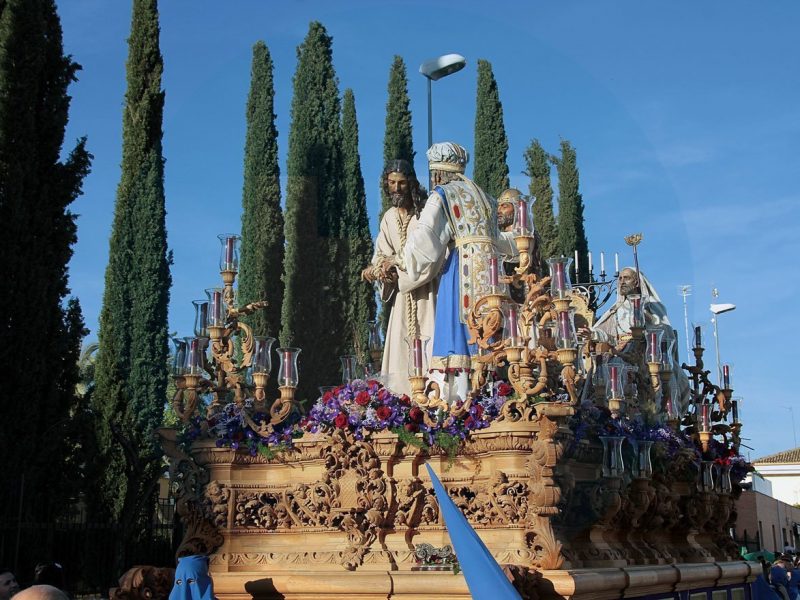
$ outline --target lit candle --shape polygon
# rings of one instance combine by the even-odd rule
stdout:
[[[496,256],[492,256],[489,260],[489,282],[490,286],[494,287],[498,287],[498,260]]]
[[[619,275],[619,262],[618,253],[615,252],[615,274]]]
[[[518,210],[518,220],[520,231],[524,232],[528,230],[528,224],[527,205],[525,201],[520,199],[517,206]]]
[[[226,238],[226,264],[229,269],[233,268],[234,258],[234,247],[235,239],[233,236]]]
[[[578,281],[579,265],[579,254],[577,250],[576,249],[574,253],[575,257],[574,261],[575,273],[576,278],[575,276],[576,284],[579,280]]]
[[[604,256],[604,252],[601,251],[600,256],[600,267],[601,275],[605,275]]]
[[[618,383],[619,383],[618,376],[618,371],[619,367],[615,365],[609,365],[609,372],[611,392],[613,398],[618,398],[619,394]]]
[[[701,326],[697,325],[699,326],[695,326],[694,330],[695,338],[695,348],[702,348],[702,331]]]
[[[419,338],[414,338],[413,345],[413,366],[415,371],[415,375],[420,376],[422,375],[423,362],[422,357],[422,340]]]
[[[723,389],[730,389],[730,370],[729,365],[725,364],[723,367]]]
[[[593,269],[592,258],[592,253],[590,252],[588,252],[588,270],[591,275]]]

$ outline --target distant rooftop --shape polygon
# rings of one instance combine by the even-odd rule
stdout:
[[[774,464],[795,464],[800,463],[800,447],[784,451],[763,457],[752,461],[753,464],[763,464],[767,463]]]

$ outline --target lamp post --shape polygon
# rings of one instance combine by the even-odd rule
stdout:
[[[466,64],[466,59],[462,56],[458,54],[448,54],[427,60],[420,65],[419,71],[427,80],[428,129],[428,148],[432,147],[432,81],[436,81],[463,69]],[[430,186],[430,174],[429,176],[429,188]]]
[[[717,367],[718,371],[718,383],[722,383],[722,372],[720,360],[718,329],[718,315],[735,310],[736,306],[730,303],[725,303],[715,304],[710,304],[710,309],[714,316],[712,319],[714,326],[714,331]]]

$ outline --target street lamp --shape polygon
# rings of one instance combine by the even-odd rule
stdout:
[[[730,303],[721,303],[717,304],[711,303],[710,308],[711,312],[715,315],[712,319],[714,326],[714,331],[716,354],[716,359],[718,371],[718,383],[722,381],[722,372],[720,360],[719,342],[718,333],[718,315],[735,310],[736,306]]]
[[[427,80],[428,125],[428,148],[432,147],[432,91],[431,82],[436,81],[463,69],[466,64],[466,59],[462,56],[458,54],[448,54],[427,60],[420,65],[419,71]]]

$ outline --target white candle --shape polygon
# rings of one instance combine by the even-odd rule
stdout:
[[[600,258],[600,268],[601,274],[605,273],[604,258],[604,252],[601,251]]]
[[[579,255],[577,250],[575,250],[574,255],[575,255],[574,264],[576,277],[576,281],[577,281],[577,277],[579,270]]]
[[[588,270],[590,274],[592,271],[593,264],[592,263],[592,254],[590,250],[588,253]]]
[[[619,262],[618,253],[615,252],[615,274],[618,274],[619,272]]]

